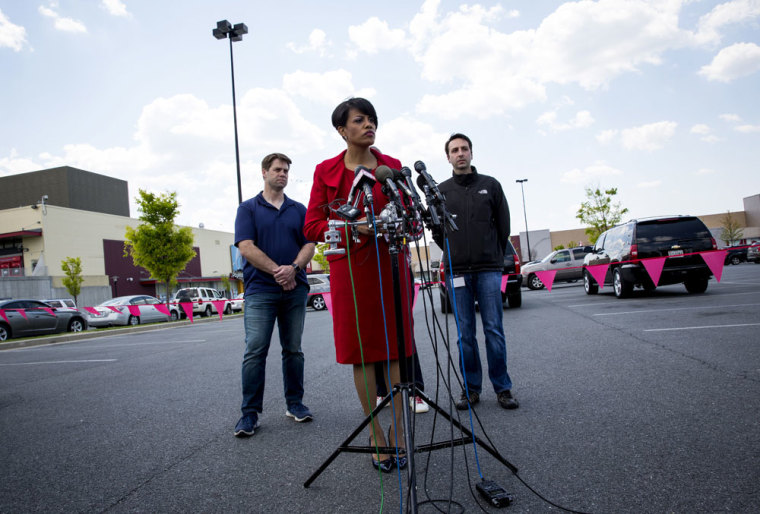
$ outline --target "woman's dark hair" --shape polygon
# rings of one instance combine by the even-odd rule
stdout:
[[[348,114],[351,108],[353,108],[365,115],[369,116],[374,122],[376,127],[378,126],[378,121],[375,109],[371,103],[366,99],[356,97],[358,98],[349,98],[338,105],[332,113],[332,123],[335,128],[346,126],[348,119]]]

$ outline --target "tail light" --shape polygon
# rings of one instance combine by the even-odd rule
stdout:
[[[637,244],[632,244],[631,247],[631,257],[635,260],[639,259],[638,258],[638,249]]]
[[[716,241],[712,236],[711,238],[712,248],[713,250],[717,250],[717,246]]]
[[[521,272],[521,265],[519,259],[518,260],[515,256],[515,274],[518,274],[518,276]]]

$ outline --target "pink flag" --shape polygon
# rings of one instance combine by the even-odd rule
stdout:
[[[93,307],[84,307],[84,311],[85,310],[95,316],[97,316],[100,314],[98,310]]]
[[[418,295],[420,288],[420,284],[416,283],[415,282],[414,289],[413,310],[416,305],[416,303]]]
[[[501,291],[503,294],[506,290],[506,288],[508,280],[508,275],[502,275],[501,280]]]
[[[651,279],[653,283],[657,286],[667,257],[658,257],[656,258],[645,259],[641,261],[644,267],[649,274]]]
[[[598,285],[600,290],[604,287],[604,280],[608,270],[610,264],[602,264],[600,265],[596,265],[588,266],[585,268],[592,276],[596,281]]]
[[[9,323],[9,321],[6,315],[4,310],[2,309],[0,309],[0,315],[5,321]]]
[[[167,304],[155,304],[154,307],[160,312],[165,315],[169,316],[170,315],[169,308],[165,305]]]
[[[192,303],[184,302],[185,303],[180,303],[180,305],[184,311],[187,317],[190,319],[191,323],[193,322],[193,305]]]
[[[224,309],[225,311],[226,302],[228,301],[224,300],[212,300],[212,302],[211,302],[215,307],[218,313],[220,321],[221,319],[222,321],[223,313]]]
[[[700,252],[700,254],[714,275],[717,281],[720,282],[722,275],[723,268],[726,254],[727,254],[727,250],[718,251]]]
[[[132,316],[139,317],[140,315],[140,309],[138,305],[128,305],[127,307],[129,311]]]
[[[52,308],[47,307],[43,307],[44,310],[50,314],[54,316],[57,316]]]
[[[331,294],[332,293],[328,292],[322,295],[325,302],[325,305],[329,313],[332,315],[332,305]]]
[[[25,309],[16,309],[16,310],[25,320],[28,319],[24,310]]]
[[[556,270],[550,270],[546,271],[536,271],[535,273],[541,281],[546,287],[548,291],[551,291],[554,279],[556,274]]]
[[[106,307],[116,313],[121,313],[121,309],[119,307],[113,306],[108,306]]]

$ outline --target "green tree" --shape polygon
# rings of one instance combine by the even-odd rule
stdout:
[[[743,230],[736,219],[734,218],[729,210],[725,216],[721,220],[721,224],[722,228],[721,237],[725,242],[728,245],[743,238]]]
[[[169,303],[171,285],[176,282],[176,276],[195,255],[192,230],[188,227],[179,228],[173,223],[180,210],[176,198],[176,192],[159,194],[150,193],[141,189],[137,198],[138,210],[142,215],[138,218],[143,222],[135,228],[126,227],[124,255],[131,257],[135,265],[144,268],[157,280],[166,284],[166,302]]]
[[[223,275],[220,278],[225,291],[226,292],[230,291],[230,280],[229,276]]]
[[[81,292],[81,284],[83,283],[81,259],[78,257],[68,257],[61,262],[61,267],[65,275],[62,280],[63,285],[67,288],[68,293],[74,297],[75,304],[77,304],[77,300],[78,296]]]
[[[617,188],[613,188],[602,190],[598,186],[596,189],[586,188],[586,196],[587,200],[583,202],[577,212],[576,218],[588,226],[584,231],[589,237],[590,243],[594,244],[599,236],[605,231],[619,223],[623,215],[628,212],[628,208],[621,208],[620,203],[613,203],[613,197],[618,193]]]
[[[329,273],[329,263],[324,253],[329,247],[329,243],[318,243],[316,246],[316,251],[313,260],[319,264],[324,273]]]

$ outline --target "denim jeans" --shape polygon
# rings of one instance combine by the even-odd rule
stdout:
[[[246,347],[242,367],[242,385],[243,399],[241,409],[242,413],[262,412],[265,381],[266,360],[276,319],[280,342],[282,349],[282,366],[284,393],[287,406],[302,403],[304,372],[304,356],[301,350],[301,342],[304,325],[308,287],[300,282],[294,290],[288,291],[253,293],[245,296],[244,318]]]
[[[465,285],[454,289],[457,314],[461,333],[460,367],[466,380],[468,392],[482,392],[482,369],[476,334],[475,299],[478,302],[485,339],[488,373],[495,392],[499,393],[512,388],[512,382],[507,370],[507,357],[506,344],[503,326],[503,305],[501,293],[501,272],[497,271],[491,272],[462,273]]]

